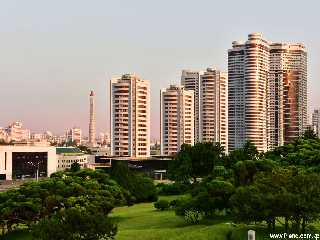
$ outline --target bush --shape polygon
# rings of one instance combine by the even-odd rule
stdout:
[[[176,203],[175,208],[175,214],[179,216],[184,216],[186,211],[193,209],[193,203],[191,199],[189,198],[184,198],[182,199],[177,199],[175,205]]]
[[[187,184],[178,183],[174,183],[168,184],[161,183],[157,185],[158,194],[161,195],[178,195],[186,193],[189,189],[191,187]]]
[[[169,207],[175,208],[177,204],[177,200],[175,199],[171,201],[170,201],[169,205],[171,206]]]
[[[38,240],[46,240],[77,239],[97,240],[104,239],[113,239],[117,232],[117,226],[106,216],[100,213],[93,213],[89,211],[84,208],[77,207],[73,208],[62,210],[55,215],[49,218],[43,218],[37,223],[33,225],[32,232],[33,239]]]
[[[170,206],[169,201],[165,200],[158,200],[158,201],[154,203],[154,207],[157,209],[161,210],[162,211],[169,209]]]
[[[203,214],[200,212],[196,210],[187,210],[185,213],[185,221],[189,224],[198,224],[203,218]]]

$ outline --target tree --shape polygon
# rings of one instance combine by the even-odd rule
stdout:
[[[148,202],[157,200],[157,191],[152,179],[141,174],[130,170],[124,162],[118,161],[114,165],[111,171],[111,177],[121,186],[125,189],[129,191],[134,198],[131,198],[131,201],[140,202]]]
[[[169,178],[176,181],[185,183],[189,183],[189,182],[193,175],[192,172],[192,160],[190,155],[188,152],[191,150],[187,149],[191,146],[187,145],[182,145],[181,150],[178,154],[173,161],[170,161],[168,174]]]
[[[116,234],[117,230],[116,225],[111,222],[108,217],[98,212],[90,212],[84,208],[78,207],[68,209],[64,209],[52,217],[43,219],[37,224],[32,228],[33,239],[38,240],[79,240],[83,239],[90,240],[113,239]]]
[[[318,137],[315,132],[311,129],[308,129],[304,132],[303,137],[305,139],[318,139]]]
[[[192,180],[196,182],[198,178],[204,177],[208,175],[213,173],[214,168],[216,164],[221,163],[224,156],[224,148],[218,143],[208,142],[203,143],[197,143],[193,146],[187,145],[186,144],[182,145],[180,151],[175,158],[169,165],[169,178],[176,181],[188,182]]]
[[[228,168],[232,168],[236,163],[240,161],[251,160],[258,160],[260,156],[260,155],[256,147],[252,142],[248,141],[247,141],[242,148],[236,149],[230,153],[228,157],[224,158],[225,166]]]
[[[71,172],[75,172],[80,171],[81,167],[79,163],[77,162],[75,162],[71,164],[70,170]]]

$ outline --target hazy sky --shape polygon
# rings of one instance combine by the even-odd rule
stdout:
[[[320,13],[320,1],[316,0],[295,1],[283,0],[256,1],[252,0],[226,0],[220,1],[206,0],[80,0],[0,0],[0,126],[5,126],[15,120],[21,120],[27,128],[38,131],[48,129],[61,134],[67,127],[80,126],[86,135],[88,130],[88,96],[90,89],[95,89],[97,97],[97,120],[98,132],[109,128],[108,114],[109,104],[109,78],[134,71],[142,78],[151,80],[152,108],[152,137],[159,137],[159,90],[171,83],[179,83],[181,70],[185,68],[200,70],[212,65],[226,71],[227,65],[227,51],[233,40],[245,40],[249,32],[261,32],[266,39],[271,41],[304,42],[309,52],[309,90],[310,94],[309,109],[320,106]]]

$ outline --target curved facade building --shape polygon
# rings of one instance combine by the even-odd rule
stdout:
[[[271,43],[263,39],[261,33],[253,33],[248,35],[248,39],[245,43],[233,42],[232,48],[228,52],[229,123],[229,150],[233,150],[237,148],[242,147],[245,142],[249,140],[256,145],[259,151],[265,151],[291,141],[304,133],[307,126],[307,56],[305,48],[302,44],[293,44]]]

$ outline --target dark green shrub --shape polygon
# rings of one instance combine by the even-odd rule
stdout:
[[[175,199],[171,201],[170,201],[169,205],[171,206],[169,207],[175,208],[177,204],[177,200]]]
[[[169,201],[165,200],[158,200],[158,201],[154,203],[154,207],[157,209],[161,210],[161,211],[169,209],[170,206]]]
[[[186,199],[177,199],[176,202],[175,211],[176,215],[180,216],[184,216],[186,211],[189,210],[193,209],[193,203],[191,199],[184,198]]]
[[[190,188],[190,184],[176,183],[174,183],[168,184],[161,183],[157,185],[158,194],[161,195],[178,195],[186,193]]]

